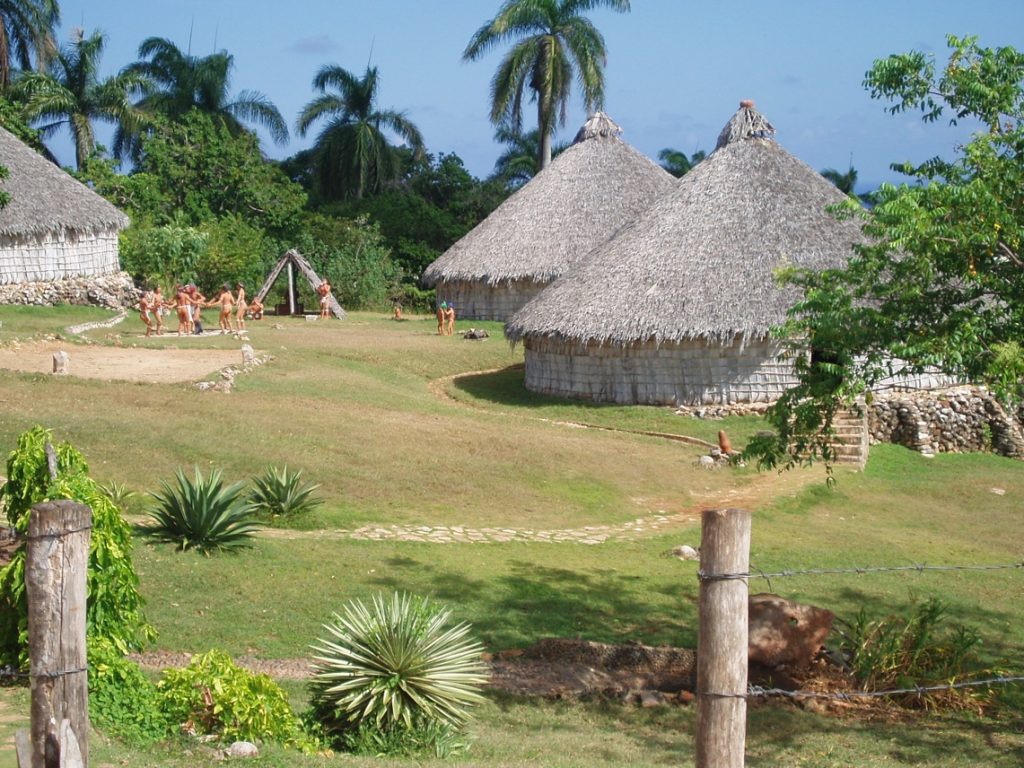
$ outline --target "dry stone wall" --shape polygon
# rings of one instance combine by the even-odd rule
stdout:
[[[868,425],[872,444],[893,443],[906,446],[925,455],[947,452],[956,453],[986,451],[1017,458],[1024,458],[1024,432],[1021,412],[1009,412],[983,387],[961,386],[936,391],[904,392],[876,396],[868,409]]]
[[[0,304],[51,306],[59,304],[92,305],[113,309],[119,309],[136,306],[140,297],[140,291],[136,288],[130,275],[123,271],[100,276],[76,277],[54,280],[0,285]]]

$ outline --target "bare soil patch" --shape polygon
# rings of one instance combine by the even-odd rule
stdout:
[[[66,351],[70,357],[69,376],[82,378],[150,383],[178,383],[196,381],[206,378],[212,373],[231,365],[241,365],[241,351],[217,349],[148,349],[144,348],[69,344],[57,340],[23,344],[0,349],[0,368],[13,371],[51,374],[53,369],[53,353],[60,351]],[[192,344],[192,339],[174,337],[176,341]]]

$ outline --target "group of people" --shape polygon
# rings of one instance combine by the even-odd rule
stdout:
[[[443,300],[437,309],[438,335],[442,335],[449,336],[453,335],[455,322],[455,305]]]
[[[223,334],[245,330],[246,314],[257,320],[262,318],[263,304],[256,299],[247,302],[243,283],[237,283],[233,294],[229,284],[224,283],[216,299],[210,301],[200,292],[195,284],[177,285],[173,299],[165,299],[159,285],[143,293],[139,303],[140,318],[146,326],[145,336],[150,337],[155,330],[157,335],[163,335],[165,327],[163,317],[174,309],[178,319],[177,335],[203,335],[202,312],[204,308],[219,307],[219,330]]]

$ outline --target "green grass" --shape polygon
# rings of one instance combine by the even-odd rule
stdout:
[[[63,305],[59,307],[43,309],[30,306],[0,305],[0,347],[15,340],[24,341],[48,335],[61,335],[66,326],[109,319],[115,316],[113,312],[94,307],[90,307]]]
[[[325,505],[301,524],[314,532],[292,540],[277,534],[236,555],[201,556],[139,542],[136,557],[149,618],[160,631],[159,649],[201,651],[213,647],[271,658],[304,656],[332,613],[349,599],[396,588],[435,597],[471,623],[490,650],[523,646],[550,635],[692,646],[696,638],[696,565],[663,556],[676,543],[700,543],[697,523],[598,545],[523,543],[463,545],[316,537],[315,528],[353,527],[363,523],[552,529],[617,524],[662,513],[698,512],[708,506],[746,506],[754,510],[752,562],[764,571],[873,565],[1020,562],[1023,533],[1024,463],[985,455],[922,458],[898,447],[877,446],[864,473],[838,472],[838,487],[826,488],[820,471],[780,475],[743,470],[701,471],[694,464],[702,449],[636,433],[673,432],[713,441],[723,422],[690,420],[665,409],[589,405],[533,396],[522,389],[521,350],[511,351],[491,324],[491,339],[479,343],[435,336],[432,319],[395,323],[381,316],[357,312],[343,324],[269,318],[251,329],[252,344],[276,360],[240,378],[231,396],[203,393],[179,384],[146,385],[0,373],[4,397],[0,450],[10,450],[20,432],[39,422],[82,449],[97,480],[123,483],[143,495],[180,467],[222,468],[229,483],[286,464],[321,486]],[[1007,695],[1001,715],[985,718],[926,716],[894,724],[825,717],[776,705],[751,708],[747,764],[751,766],[1019,765],[1024,758],[1023,696]],[[679,765],[692,761],[692,710],[639,710],[604,704],[548,703],[493,696],[474,728],[477,744],[459,762],[477,765]],[[773,579],[770,590],[850,616],[863,606],[873,615],[906,611],[916,601],[939,595],[954,618],[979,629],[985,663],[1022,673],[1021,571],[987,573],[897,573]],[[178,744],[148,752],[128,750],[95,738],[96,764],[193,766]],[[340,758],[303,757],[270,748],[255,765],[334,765]],[[36,312],[33,334],[67,325],[68,308]],[[735,445],[761,426],[758,418],[724,422]],[[25,712],[25,697],[5,688],[0,699]],[[620,431],[575,428],[557,422],[587,423]],[[497,373],[450,379],[460,373],[491,370]],[[755,578],[751,591],[768,591],[769,585]],[[210,339],[231,348],[237,340]]]

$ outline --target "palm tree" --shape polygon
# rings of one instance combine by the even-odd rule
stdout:
[[[139,117],[130,100],[132,94],[139,92],[146,85],[141,76],[125,73],[99,81],[97,75],[105,39],[99,30],[86,39],[82,29],[76,29],[71,43],[61,47],[45,72],[24,72],[16,80],[12,90],[14,97],[23,103],[27,119],[46,121],[38,129],[45,139],[65,124],[69,126],[75,142],[76,164],[80,170],[95,148],[93,121],[98,119],[116,123],[120,126],[135,127]]]
[[[405,113],[376,107],[379,76],[377,68],[368,66],[361,79],[338,65],[325,65],[315,75],[312,86],[322,94],[305,105],[297,121],[297,132],[304,137],[312,124],[321,119],[328,121],[314,143],[314,171],[320,191],[328,199],[350,196],[361,198],[366,194],[376,192],[398,177],[400,166],[394,147],[389,143],[383,131],[388,130],[405,141],[417,157],[424,151],[423,139],[415,125],[406,118]]]
[[[244,131],[243,121],[255,123],[268,129],[275,143],[284,144],[288,138],[287,125],[277,108],[265,95],[255,91],[242,91],[232,101],[229,96],[230,76],[234,58],[224,50],[201,58],[183,52],[172,42],[164,38],[149,37],[139,47],[140,60],[126,67],[121,73],[143,76],[152,84],[136,106],[149,113],[177,120],[194,108],[215,117],[235,135]],[[126,151],[137,153],[139,135],[119,130],[114,143],[115,154],[119,156]]]
[[[688,157],[684,152],[670,148],[664,148],[658,154],[658,158],[663,168],[678,179],[691,170],[700,162],[706,158],[706,153],[702,150],[696,151],[692,156]]]
[[[538,163],[541,170],[550,164],[552,135],[556,124],[565,125],[568,101],[574,77],[582,90],[586,109],[590,112],[603,106],[606,51],[603,35],[582,14],[600,5],[622,13],[631,9],[629,0],[506,0],[496,16],[477,30],[463,53],[463,60],[476,60],[496,45],[512,40],[514,44],[502,61],[491,82],[491,120],[497,126],[506,120],[517,131],[521,126],[524,91],[529,88],[537,104],[539,137]]]
[[[496,160],[494,174],[498,178],[503,179],[508,186],[517,187],[532,179],[538,171],[540,139],[537,128],[524,133],[503,124],[498,127],[494,139],[506,145],[506,149]],[[567,143],[559,143],[552,147],[552,157],[556,156],[567,148]]]
[[[858,172],[851,165],[846,173],[841,173],[835,169],[828,168],[821,171],[821,175],[830,181],[841,191],[847,195],[854,195]]]
[[[29,70],[33,66],[32,55],[35,54],[36,68],[42,68],[56,50],[54,30],[60,20],[60,12],[57,0],[0,0],[0,91],[6,91],[11,83],[13,69]]]

